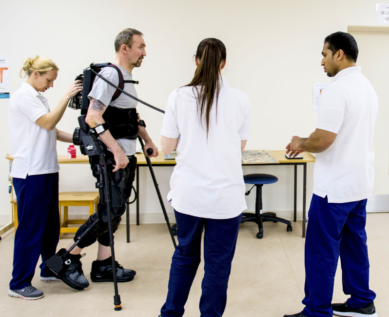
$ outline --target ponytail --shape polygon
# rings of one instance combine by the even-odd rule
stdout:
[[[200,122],[205,118],[207,135],[209,131],[209,125],[210,113],[213,105],[213,101],[216,100],[216,108],[217,106],[221,83],[220,82],[221,77],[220,70],[221,63],[226,60],[226,47],[220,40],[213,38],[207,38],[202,41],[197,48],[196,57],[199,63],[193,79],[187,86],[192,86],[196,91],[198,110]]]

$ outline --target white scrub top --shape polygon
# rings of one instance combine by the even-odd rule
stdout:
[[[378,100],[376,92],[370,82],[361,72],[361,67],[349,67],[339,72],[334,78],[332,83],[324,89],[319,102],[319,112],[317,128],[337,134],[335,141],[326,151],[317,154],[314,173],[314,186],[313,193],[324,198],[328,196],[328,203],[344,203],[363,200],[370,197],[374,183],[374,149],[373,145],[374,129],[378,108]]]
[[[216,219],[227,219],[237,217],[247,208],[245,198],[245,187],[242,166],[241,141],[249,139],[249,113],[250,103],[245,93],[229,86],[223,77],[217,107],[215,101],[210,113],[209,134],[206,133],[206,124],[199,121],[196,98],[192,87],[181,87],[172,92],[168,101],[161,134],[169,138],[178,138],[176,165],[173,172],[170,183],[171,188],[168,197],[174,209],[178,212],[198,217]]]
[[[37,175],[55,173],[59,171],[56,146],[56,129],[50,131],[39,126],[34,122],[42,116],[50,112],[49,106],[46,98],[38,92],[28,83],[22,83],[21,87],[11,95],[9,107],[9,131],[12,154],[14,158],[11,173],[11,177],[24,179],[29,175]]]

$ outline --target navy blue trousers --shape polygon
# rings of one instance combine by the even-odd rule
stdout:
[[[351,295],[346,304],[353,308],[361,308],[371,303],[377,295],[369,289],[369,264],[367,243],[367,237],[365,229],[366,221],[366,208],[367,200],[345,203],[328,203],[327,197],[323,198],[313,195],[308,217],[308,224],[305,248],[305,269],[306,273],[305,290],[305,297],[302,303],[306,305],[303,314],[309,317],[317,316],[328,317],[333,316],[331,304],[334,286],[334,282],[339,256],[341,260],[343,289],[345,295]]]
[[[200,301],[200,307],[201,317],[217,317],[222,316],[225,309],[227,298],[227,289],[231,268],[231,264],[234,256],[237,238],[242,215],[234,218],[221,220],[213,219],[200,218],[180,213],[175,210],[175,214],[178,230],[177,234],[179,243],[173,256],[168,287],[168,292],[166,302],[161,310],[162,317],[181,317],[184,313],[184,307],[186,302],[201,259],[201,236],[204,229],[204,263],[205,274],[202,283],[202,295]]]
[[[10,284],[10,290],[17,290],[31,285],[36,266],[40,256],[42,257],[41,272],[41,276],[47,277],[51,275],[45,268],[45,261],[55,254],[60,232],[58,198],[58,173],[48,174],[28,176],[26,179],[13,178],[13,183],[17,197],[17,209],[19,224],[15,234],[14,257],[12,277]]]

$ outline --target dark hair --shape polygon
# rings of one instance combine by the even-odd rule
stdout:
[[[226,60],[226,47],[220,40],[213,38],[207,38],[200,42],[197,49],[196,56],[199,62],[199,64],[195,72],[195,74],[192,80],[187,86],[193,86],[197,94],[197,101],[200,121],[202,122],[203,116],[205,116],[207,134],[209,130],[209,121],[210,113],[216,94],[216,108],[220,91],[220,81],[221,77],[220,72],[220,66],[222,62]]]
[[[355,62],[357,61],[358,53],[358,46],[356,42],[354,37],[348,33],[341,32],[337,32],[330,35],[325,38],[324,43],[328,43],[328,47],[332,52],[334,54],[341,49],[344,53],[347,59],[352,60]]]
[[[143,34],[139,31],[135,29],[127,28],[120,32],[117,36],[114,43],[115,47],[115,51],[118,52],[123,44],[125,44],[131,48],[133,42],[132,39],[134,35],[138,35],[143,36]]]

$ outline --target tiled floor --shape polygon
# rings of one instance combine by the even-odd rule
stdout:
[[[138,273],[134,281],[118,285],[124,309],[120,312],[113,312],[113,285],[109,283],[96,284],[92,283],[90,287],[81,292],[73,290],[61,282],[44,283],[40,281],[38,270],[32,285],[45,292],[45,297],[37,301],[25,301],[6,296],[12,269],[13,233],[5,235],[0,242],[1,259],[0,264],[0,317],[15,316],[54,316],[58,317],[67,316],[114,316],[157,317],[166,297],[168,277],[173,247],[165,224],[150,225],[131,226],[131,244],[125,243],[125,228],[122,224],[116,235],[116,252],[118,261],[126,267],[134,269]],[[301,223],[293,223],[294,231],[288,234],[284,225],[280,224],[266,223],[264,239],[259,241],[255,236],[257,231],[254,224],[244,224],[241,228],[228,291],[228,302],[224,317],[248,316],[281,317],[286,313],[295,313],[302,310],[302,304],[304,280],[304,241],[301,237]],[[389,317],[389,214],[369,214],[367,228],[371,267],[371,288],[377,293],[376,306],[380,317]],[[201,267],[194,282],[186,308],[185,317],[199,317],[198,304],[201,292],[200,288],[203,271]],[[84,250],[87,254],[83,259],[84,272],[89,279],[89,270],[96,253],[96,245]],[[338,271],[334,293],[334,302],[343,302],[347,297],[342,293],[341,272]],[[69,245],[70,239],[61,239],[59,248]]]

